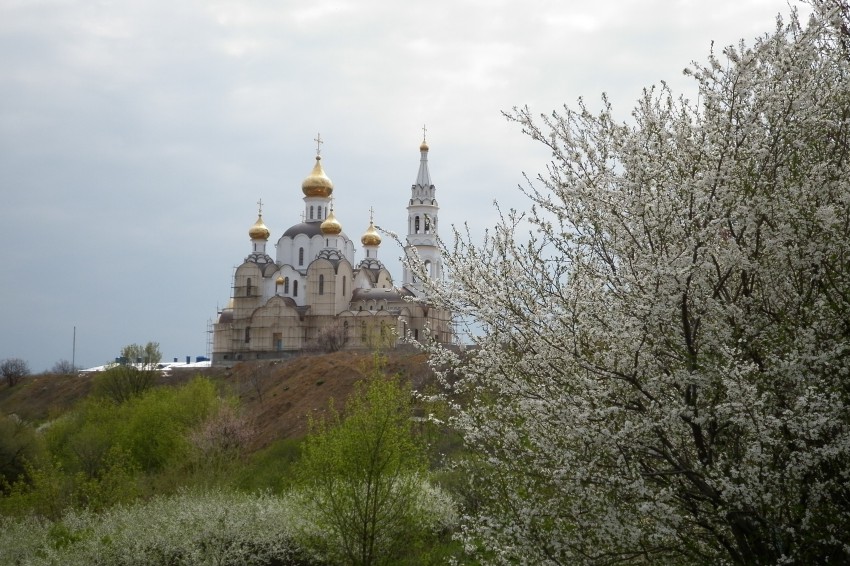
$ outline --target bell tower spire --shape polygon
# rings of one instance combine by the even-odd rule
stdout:
[[[420,163],[416,181],[411,188],[411,197],[407,208],[408,212],[408,232],[406,240],[405,252],[406,256],[411,257],[414,249],[425,265],[430,278],[440,278],[442,274],[442,267],[438,244],[438,218],[439,208],[435,195],[435,187],[431,181],[428,163],[429,146],[426,141],[425,135],[427,131],[423,125],[423,139],[420,145]],[[416,279],[411,270],[405,267],[403,277],[403,284],[417,291],[421,290],[421,282]]]

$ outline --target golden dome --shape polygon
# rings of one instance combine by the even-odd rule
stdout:
[[[420,151],[429,151],[429,147],[424,138],[420,146]]]
[[[283,285],[285,282],[283,276],[278,276],[278,277],[276,280],[276,284],[279,285]]]
[[[375,228],[373,222],[371,222],[368,228],[361,238],[361,243],[365,246],[378,246],[381,242],[381,238],[379,234]]]
[[[269,240],[270,232],[263,222],[261,213],[259,214],[257,220],[253,226],[249,230],[249,235],[252,240],[256,239],[261,240]]]
[[[314,167],[310,175],[303,180],[302,185],[302,190],[305,196],[312,197],[321,197],[328,198],[333,191],[333,183],[326,175],[321,165],[321,157],[317,155]]]
[[[342,227],[338,220],[335,217],[333,210],[331,210],[326,219],[322,222],[320,226],[321,232],[325,235],[337,235],[341,233]]]

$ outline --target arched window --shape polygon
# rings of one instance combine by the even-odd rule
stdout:
[[[420,231],[420,220],[419,216],[416,216],[414,220],[414,233],[418,234]]]
[[[324,292],[324,275],[320,273],[318,283],[318,294],[323,296]]]
[[[414,329],[414,339],[417,340],[418,340],[419,336],[418,335],[418,329]]]
[[[244,336],[244,341],[245,343],[249,343],[250,341],[250,333],[251,329],[250,327],[246,327],[245,329]]]
[[[287,276],[284,280],[284,294],[288,294],[289,292],[289,279]]]
[[[304,248],[302,247],[300,248],[299,249],[299,266],[302,266],[304,262]]]
[[[366,323],[365,321],[361,321],[361,341],[364,343],[368,342],[367,341],[367,328]]]
[[[425,230],[424,230],[426,234],[430,234],[431,224],[429,216],[427,214],[425,215],[424,216],[424,224]]]
[[[318,206],[318,210],[317,217],[320,221],[321,220],[323,219],[322,206]]]
[[[246,295],[250,297],[252,294],[252,282],[251,278],[247,278]]]
[[[347,320],[343,322],[343,338],[346,342],[348,340],[349,332],[349,323]]]
[[[309,219],[312,220],[313,220],[314,216],[314,208],[311,204],[309,214]]]
[[[424,264],[425,269],[427,277],[433,277],[432,269],[432,265],[430,261],[425,261]]]
[[[345,295],[346,293],[346,283],[347,281],[346,276],[343,276],[342,281],[342,294]]]
[[[293,281],[293,296],[297,297],[298,295],[298,281],[296,280],[297,281]]]

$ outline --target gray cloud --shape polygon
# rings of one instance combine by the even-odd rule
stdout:
[[[695,88],[680,72],[692,59],[703,60],[713,39],[721,46],[771,29],[776,12],[788,10],[783,2],[725,0],[713,2],[442,1],[407,3],[368,1],[271,2],[210,2],[27,0],[0,4],[0,239],[2,321],[0,357],[23,356],[38,371],[71,354],[72,327],[78,326],[77,362],[89,366],[111,359],[125,343],[158,340],[167,358],[206,353],[206,322],[229,298],[231,270],[250,251],[247,230],[255,219],[257,199],[261,197],[273,240],[301,216],[300,183],[312,167],[313,137],[321,130],[326,170],[336,184],[337,214],[348,234],[356,239],[367,226],[369,206],[375,206],[377,224],[402,231],[407,193],[417,171],[422,124],[427,122],[432,174],[441,203],[443,224],[468,222],[476,235],[495,220],[492,199],[524,207],[516,187],[523,175],[543,171],[549,156],[502,117],[499,111],[526,104],[544,114],[583,95],[592,105],[605,90],[625,119],[641,88],[664,79],[680,92]],[[397,277],[399,251],[386,244],[380,252]]]

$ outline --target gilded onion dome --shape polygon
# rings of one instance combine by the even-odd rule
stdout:
[[[276,280],[276,285],[283,285],[285,282],[283,276],[278,276]]]
[[[370,224],[368,228],[361,238],[361,243],[365,246],[378,246],[381,242],[381,238],[374,225],[370,220]]]
[[[303,180],[302,185],[302,190],[305,196],[310,197],[319,197],[328,198],[333,191],[333,183],[326,175],[321,165],[321,156],[317,155],[314,167],[310,175]]]
[[[252,240],[268,240],[270,235],[270,231],[263,222],[261,213],[260,215],[259,213],[257,221],[254,224],[249,230],[249,235]]]
[[[339,235],[342,231],[342,227],[339,221],[335,217],[333,210],[331,209],[326,219],[322,222],[320,226],[321,232],[325,235]]]
[[[420,146],[420,151],[429,151],[429,147],[424,138]]]

